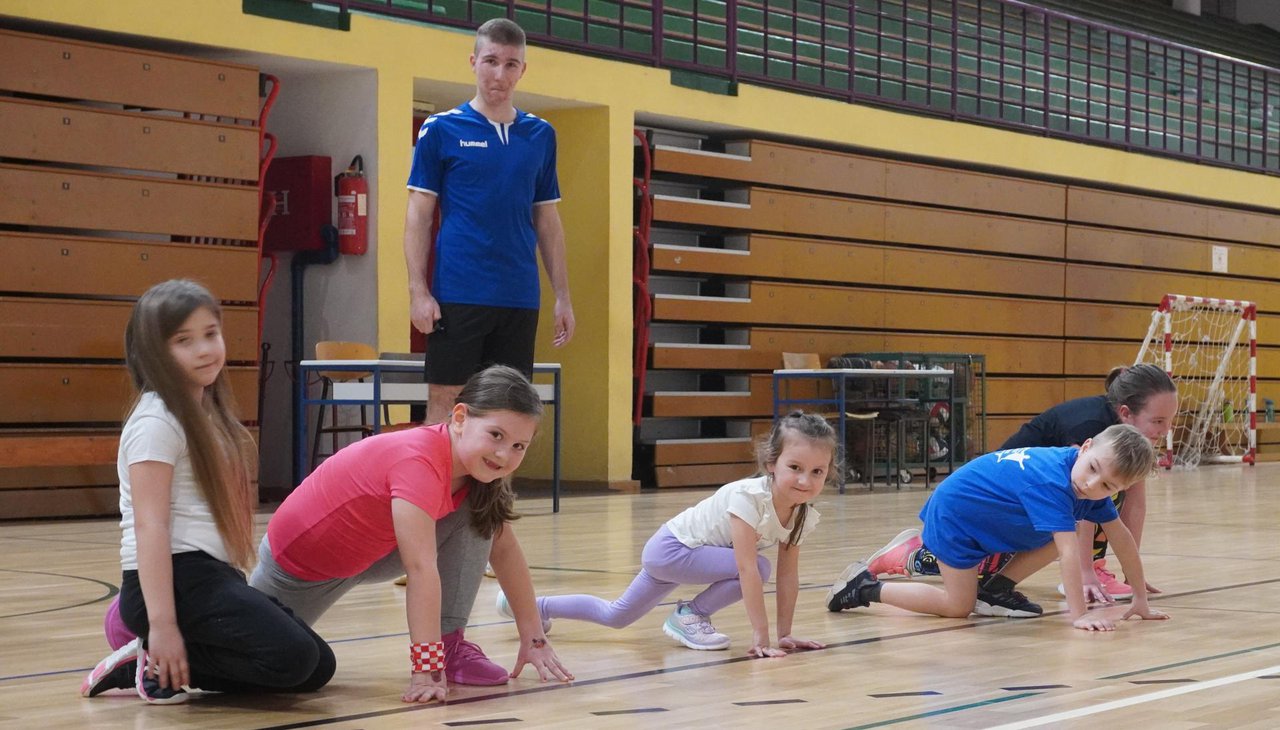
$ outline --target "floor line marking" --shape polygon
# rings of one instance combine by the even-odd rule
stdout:
[[[990,730],[1019,730],[1050,725],[1131,706],[1166,699],[1177,696],[1211,689],[1236,683],[1280,670],[1280,664],[1270,667],[1145,694],[1119,700],[998,726]]]
[[[1040,694],[1036,692],[1029,692],[1020,694],[994,698],[936,710],[850,727],[844,730],[868,730],[881,727],[954,713],[985,706],[1026,698]]]
[[[104,601],[114,597],[118,592],[118,588],[113,584],[93,578],[59,573],[0,568],[0,572],[49,576],[89,582],[104,586],[107,590],[105,595],[70,605],[66,605],[14,614],[0,615],[0,619],[14,618],[68,610]]]
[[[1280,642],[1253,647],[1241,649],[1214,655],[1211,655],[1134,671],[1100,677],[1100,680],[1124,679],[1133,676],[1161,671],[1168,669],[1181,667],[1213,660],[1280,647]]]

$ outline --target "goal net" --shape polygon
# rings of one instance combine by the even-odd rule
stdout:
[[[1202,462],[1254,462],[1256,443],[1256,305],[1251,302],[1170,294],[1165,296],[1151,317],[1151,322],[1135,363],[1151,363],[1164,368],[1178,387],[1179,407],[1173,428],[1168,432],[1161,466],[1193,468]]]

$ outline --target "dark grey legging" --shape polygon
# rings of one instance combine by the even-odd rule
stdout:
[[[437,563],[441,586],[441,633],[448,634],[466,626],[482,580],[492,541],[479,535],[470,524],[470,500],[436,523]],[[394,550],[361,573],[352,577],[313,581],[296,578],[276,563],[265,535],[259,547],[258,564],[249,580],[250,585],[280,601],[309,625],[313,625],[336,601],[357,585],[391,581],[405,573],[398,550]]]

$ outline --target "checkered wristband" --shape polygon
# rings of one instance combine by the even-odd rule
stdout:
[[[416,673],[443,671],[445,667],[445,650],[443,641],[425,643],[410,643],[410,657],[412,671]]]

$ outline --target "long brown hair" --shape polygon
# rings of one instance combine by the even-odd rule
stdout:
[[[535,388],[522,373],[508,366],[494,365],[471,376],[457,396],[456,403],[466,406],[468,417],[483,417],[497,411],[507,411],[540,419],[543,413],[542,402]],[[490,538],[506,523],[520,518],[514,509],[514,493],[509,475],[483,485],[482,489],[473,488],[479,484],[472,477],[470,495],[472,525],[482,537]]]
[[[126,364],[138,393],[130,408],[131,415],[145,392],[155,392],[182,427],[197,485],[210,510],[232,565],[247,570],[253,563],[253,516],[258,497],[250,474],[254,450],[250,434],[236,418],[234,400],[224,368],[198,402],[190,397],[189,382],[170,352],[169,340],[196,310],[207,309],[222,325],[221,305],[206,288],[190,280],[170,280],[153,286],[137,301],[125,331]]]
[[[777,463],[788,438],[805,438],[812,442],[827,445],[831,452],[831,461],[828,465],[825,485],[830,486],[837,478],[837,466],[836,462],[838,439],[833,427],[821,416],[796,410],[775,421],[769,433],[757,442],[756,453],[760,475],[768,475],[767,467]],[[808,508],[807,502],[797,506],[793,527],[786,540],[789,546],[795,546],[802,535]]]

